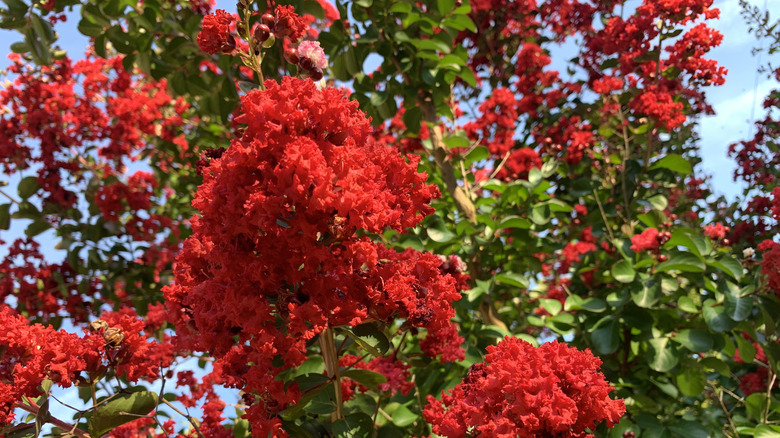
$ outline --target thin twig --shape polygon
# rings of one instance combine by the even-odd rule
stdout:
[[[71,430],[72,434],[80,438],[90,438],[88,433],[78,428],[55,417],[50,415],[47,422],[63,430]],[[25,403],[17,402],[14,405],[15,408],[19,408],[37,416],[41,408],[31,400],[29,400],[30,405]]]
[[[171,408],[173,411],[186,418],[190,423],[198,434],[200,438],[204,438],[204,436],[200,430],[196,421],[190,415],[183,412],[177,408],[168,401],[161,397],[160,401],[164,404]]]
[[[611,229],[611,225],[608,220],[598,194],[594,188],[593,190],[594,196],[598,205],[601,214],[605,224],[605,226],[609,235],[610,241],[613,246],[615,246],[615,240]]]

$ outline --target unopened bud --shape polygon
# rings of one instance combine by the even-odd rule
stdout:
[[[107,322],[103,320],[98,319],[93,321],[89,323],[88,329],[92,332],[96,332],[107,329],[109,326]]]
[[[125,337],[125,336],[121,329],[112,327],[112,328],[107,329],[103,335],[103,337],[106,342],[106,346],[109,348],[118,348],[122,343]]]

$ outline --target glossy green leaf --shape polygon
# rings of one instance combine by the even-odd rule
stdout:
[[[94,412],[88,423],[88,431],[91,436],[101,436],[106,433],[121,425],[135,420],[139,416],[147,415],[158,406],[158,397],[156,393],[149,391],[140,391],[128,394],[122,394],[113,398],[106,403],[99,406]]]
[[[669,371],[675,367],[679,360],[679,354],[670,338],[663,337],[652,339],[647,342],[647,356],[648,364],[653,370],[664,373]]]
[[[670,339],[680,344],[692,352],[696,353],[709,352],[713,347],[714,341],[712,335],[709,331],[701,329],[686,329],[676,333],[678,334]]]
[[[351,369],[344,371],[341,375],[342,377],[351,379],[370,389],[375,389],[379,384],[387,381],[387,378],[383,375],[377,372],[363,369]]]
[[[636,272],[634,270],[633,265],[630,261],[626,260],[620,260],[612,267],[611,271],[613,278],[619,282],[624,283],[631,283],[636,276]]]
[[[364,413],[360,412],[351,414],[342,419],[335,421],[332,426],[333,432],[333,436],[336,438],[369,438],[373,436],[374,430],[374,423],[371,417]]]
[[[691,164],[684,158],[680,155],[676,154],[668,154],[653,164],[650,168],[651,170],[656,169],[666,169],[685,175],[691,174],[693,171]]]
[[[596,350],[601,354],[610,354],[616,351],[618,347],[620,339],[619,330],[619,325],[617,320],[610,317],[609,320],[591,333],[591,339]]]
[[[365,342],[373,347],[382,354],[384,354],[390,349],[390,343],[386,335],[373,323],[367,323],[356,326],[351,332],[357,336]]]
[[[698,273],[705,271],[705,264],[700,258],[693,254],[682,252],[671,254],[667,261],[659,264],[656,269],[658,272],[677,271]]]

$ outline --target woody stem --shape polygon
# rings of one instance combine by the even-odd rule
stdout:
[[[327,372],[333,379],[336,406],[336,410],[332,415],[331,420],[335,421],[343,417],[342,410],[342,396],[340,382],[340,370],[338,362],[338,356],[336,350],[334,332],[332,328],[327,328],[319,335],[319,343],[325,366]]]

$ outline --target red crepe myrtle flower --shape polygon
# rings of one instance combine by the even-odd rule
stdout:
[[[704,230],[705,235],[707,235],[710,239],[719,241],[725,238],[727,231],[725,226],[719,222],[714,224],[707,225]]]
[[[329,327],[402,317],[408,327],[424,328],[428,344],[442,346],[426,352],[442,355],[443,362],[461,357],[460,340],[450,321],[455,313],[451,303],[461,297],[456,288],[459,279],[445,271],[438,256],[408,249],[400,254],[369,239],[358,230],[375,233],[415,226],[434,210],[427,204],[439,193],[434,186],[425,184],[426,175],[417,172],[418,156],[403,157],[395,149],[374,143],[368,119],[339,89],[318,89],[312,80],[284,77],[281,84],[266,80],[266,90],[247,93],[236,121],[247,128],[219,158],[209,161],[193,203],[202,216],[192,218],[192,236],[186,240],[175,266],[175,283],[165,288],[168,308],[178,316],[177,333],[183,346],[198,351],[208,350],[216,359],[213,367],[225,384],[257,395],[246,416],[260,435],[284,436],[277,414],[301,395],[295,384],[286,386],[275,377],[285,369],[300,365],[306,358],[306,342]]]
[[[598,369],[602,362],[588,350],[582,351],[556,341],[536,348],[521,339],[507,337],[496,346],[490,346],[484,362],[473,365],[464,380],[448,393],[443,390],[441,402],[429,395],[424,414],[426,420],[432,424],[434,433],[448,437],[462,437],[471,434],[508,438],[533,438],[542,436],[573,437],[591,436],[584,431],[605,420],[611,428],[625,412],[623,400],[611,400],[608,394],[613,390]]]
[[[306,34],[308,26],[299,15],[296,14],[293,6],[285,5],[278,5],[274,10],[276,18],[275,31],[277,36],[289,38],[292,42],[297,42]]]
[[[202,28],[197,37],[197,41],[199,46],[205,53],[214,54],[233,51],[236,45],[234,37],[230,33],[230,26],[235,19],[232,15],[219,8],[214,14],[205,15],[202,21]]]
[[[763,260],[761,263],[762,273],[767,276],[769,288],[779,295],[780,293],[780,244],[771,240],[766,240],[758,245],[757,249],[760,251],[764,251],[763,256]]]
[[[632,244],[630,249],[636,252],[647,250],[656,251],[659,247],[659,239],[658,241],[659,231],[655,228],[646,228],[641,234],[633,236],[631,239]]]

